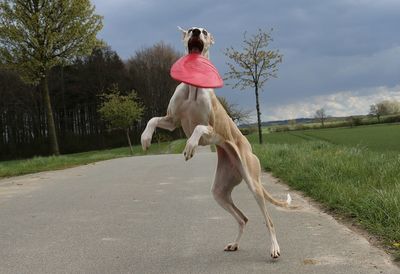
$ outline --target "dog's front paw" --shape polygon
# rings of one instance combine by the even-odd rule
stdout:
[[[141,141],[142,149],[145,151],[149,148],[151,144],[152,136],[145,131],[145,132],[142,133],[141,137]]]
[[[190,159],[194,156],[195,150],[197,146],[197,144],[193,142],[189,139],[186,144],[184,151],[184,154],[183,152],[186,161]]]
[[[224,251],[236,251],[240,248],[239,247],[238,243],[234,242],[236,243],[229,243],[224,249]]]

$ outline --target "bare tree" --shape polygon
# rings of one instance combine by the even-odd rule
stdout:
[[[381,122],[380,118],[381,116],[395,114],[400,113],[400,102],[399,102],[395,100],[389,101],[391,100],[385,100],[372,105],[370,105],[370,108],[369,115],[374,116],[376,117],[379,123]]]
[[[228,102],[226,98],[221,96],[217,96],[222,106],[223,106],[227,113],[236,124],[246,122],[250,119],[251,110],[246,110],[239,108],[237,104],[232,104]]]
[[[314,118],[321,123],[322,127],[324,127],[324,122],[326,121],[327,117],[326,113],[324,108],[320,108],[322,109],[318,109],[315,113]]]
[[[380,122],[380,118],[382,114],[382,111],[377,104],[374,104],[370,105],[370,108],[369,115],[376,117],[378,121],[379,124]]]
[[[259,92],[267,80],[277,77],[278,64],[282,62],[282,56],[278,50],[268,50],[269,45],[273,40],[271,36],[272,29],[268,32],[259,29],[257,33],[248,37],[246,32],[244,33],[242,50],[238,51],[232,47],[226,49],[224,53],[234,63],[227,63],[229,70],[226,75],[226,79],[236,80],[233,88],[245,89],[249,87],[253,87],[255,92],[259,139],[259,143],[262,144],[261,115],[259,101]]]

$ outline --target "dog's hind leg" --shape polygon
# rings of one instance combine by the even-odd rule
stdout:
[[[268,211],[267,210],[261,182],[259,180],[257,181],[253,181],[249,184],[248,184],[250,189],[253,193],[254,196],[260,208],[264,218],[271,237],[271,247],[270,252],[272,258],[278,258],[280,255],[280,248],[277,241],[275,229],[270,215]]]
[[[246,176],[245,180],[249,188],[253,194],[260,208],[262,213],[271,238],[271,246],[270,253],[272,258],[278,258],[280,255],[280,249],[279,245],[277,241],[275,229],[270,215],[267,210],[265,197],[264,193],[265,191],[261,183],[261,169],[260,164],[257,158],[252,154],[250,154],[247,159],[248,165],[248,172],[251,173]]]
[[[226,251],[236,251],[239,247],[239,243],[243,233],[246,224],[249,219],[234,205],[231,195],[232,191],[235,186],[241,182],[242,178],[230,161],[225,151],[221,148],[217,146],[218,160],[218,164],[214,182],[212,189],[213,196],[220,206],[230,213],[234,217],[238,224],[238,234],[234,242],[228,244],[224,249]]]
[[[244,165],[240,156],[237,150],[233,144],[229,142],[224,142],[222,146],[229,156],[230,160],[239,172],[247,184],[249,188],[253,194],[260,208],[271,237],[271,248],[270,250],[272,258],[278,258],[280,255],[280,248],[277,241],[275,229],[270,215],[269,214],[266,207],[266,202],[264,194],[264,189],[261,183],[261,167],[258,158],[253,154],[251,152],[244,155],[246,165]]]

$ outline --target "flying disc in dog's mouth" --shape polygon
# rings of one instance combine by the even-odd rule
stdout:
[[[198,53],[191,53],[184,56],[175,62],[171,68],[170,74],[172,78],[178,81],[183,82],[190,85],[203,88],[217,88],[223,86],[223,81],[217,70],[213,64],[205,57]]]
[[[203,51],[204,45],[203,41],[197,36],[193,37],[191,37],[188,42],[188,47],[189,53],[201,53]]]

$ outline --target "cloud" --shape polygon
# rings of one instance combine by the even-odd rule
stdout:
[[[334,113],[350,113],[353,109],[366,114],[369,104],[361,100],[375,100],[372,95],[358,94],[357,91],[374,91],[380,87],[397,87],[400,83],[400,37],[398,31],[400,8],[400,0],[343,0],[327,1],[307,0],[289,1],[229,0],[213,1],[209,0],[193,1],[173,0],[169,1],[153,0],[94,0],[97,12],[105,16],[104,28],[100,35],[123,59],[127,59],[144,46],[150,46],[162,40],[179,50],[183,50],[176,26],[188,27],[197,25],[206,27],[215,37],[216,43],[211,50],[211,59],[222,75],[227,71],[226,60],[222,50],[230,46],[240,49],[244,30],[253,33],[259,28],[267,29],[274,28],[272,48],[278,48],[283,54],[283,62],[280,66],[277,79],[269,80],[260,96],[261,102],[265,107],[264,119],[287,118],[311,115],[322,102],[315,99],[320,97],[332,101],[327,107]],[[251,89],[241,92],[227,86],[215,92],[245,109],[255,109],[254,93]],[[345,97],[356,98],[354,103],[347,102]],[[332,100],[333,93],[339,96]],[[357,101],[360,96],[361,103]]]
[[[261,115],[264,121],[268,121],[306,117],[313,117],[317,109],[324,108],[329,116],[337,116],[364,115],[368,113],[370,105],[385,100],[395,100],[400,101],[400,85],[392,87],[383,86],[372,88],[368,88],[350,91],[342,91],[327,95],[309,97],[299,102],[272,107],[268,105],[264,105],[265,114]]]

